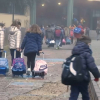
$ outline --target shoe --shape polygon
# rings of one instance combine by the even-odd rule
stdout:
[[[58,47],[55,49],[58,50]]]
[[[28,67],[27,72],[27,73],[25,74],[30,75],[31,71],[30,67],[29,69]]]

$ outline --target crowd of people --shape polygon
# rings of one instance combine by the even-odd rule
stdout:
[[[38,25],[32,25],[26,32],[26,34],[22,42],[21,40],[22,38],[22,34],[20,28],[21,30],[21,22],[20,22],[16,20],[11,24],[10,28],[9,26],[8,34],[9,32],[8,39],[10,52],[11,58],[11,68],[14,66],[12,66],[14,58],[19,58],[21,57],[21,53],[24,49],[24,54],[27,58],[27,65],[28,69],[27,70],[27,74],[30,74],[29,71],[30,73],[33,69],[35,65],[35,61],[36,53],[38,56],[41,51],[42,53],[42,31]],[[4,23],[0,23],[0,57],[1,59],[2,55],[4,49],[5,35],[4,31],[5,33],[4,29],[5,31],[5,25]]]
[[[21,32],[20,27],[21,29],[21,23],[18,21],[14,21],[10,27],[8,32],[9,34],[8,36],[9,46],[11,57],[11,66],[12,68],[13,59],[21,57],[21,52],[24,51],[24,54],[27,58],[27,75],[31,75],[30,74],[33,70],[35,65],[35,61],[36,55],[39,55],[42,51],[42,46],[43,42],[42,42],[45,36],[45,40],[48,46],[48,47],[53,46],[50,44],[55,44],[56,42],[56,49],[59,49],[63,44],[64,43],[66,44],[68,38],[72,39],[71,40],[71,43],[73,43],[73,38],[75,37],[77,38],[77,42],[74,48],[73,48],[71,56],[79,55],[81,58],[82,63],[81,64],[83,68],[82,69],[84,73],[84,79],[82,80],[83,81],[76,84],[72,85],[71,86],[71,92],[70,99],[68,100],[77,100],[80,91],[82,94],[82,96],[83,100],[90,100],[89,97],[88,90],[88,86],[90,79],[89,71],[94,75],[95,79],[95,81],[99,81],[100,74],[98,69],[97,69],[96,65],[92,56],[92,51],[90,47],[91,43],[91,39],[89,37],[85,36],[84,37],[85,29],[80,25],[77,26],[73,25],[69,27],[65,27],[57,25],[57,26],[53,24],[52,25],[48,25],[48,27],[46,27],[46,30],[43,26],[39,27],[38,25],[33,25],[27,30],[24,38],[22,42],[21,41],[22,37],[21,36]],[[5,25],[2,23],[0,23],[0,57],[2,57],[2,52],[4,49],[4,36],[5,38],[4,31]],[[87,28],[87,33],[89,36],[89,28]],[[15,49],[16,51],[16,58],[14,55]]]
[[[47,27],[41,26],[42,34],[42,41],[44,37],[45,41],[45,42],[48,46],[49,47],[54,47],[54,44],[56,44],[56,49],[62,48],[62,45],[69,44],[73,44],[73,41],[75,37],[74,34],[74,30],[76,27],[74,24],[68,27],[64,27],[63,25],[56,25],[53,24],[49,25]],[[90,31],[89,27],[86,27],[84,28],[80,25],[77,25],[80,27],[81,26],[81,27],[84,31],[84,35],[87,35],[89,38],[89,31]]]

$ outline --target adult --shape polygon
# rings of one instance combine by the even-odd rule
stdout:
[[[46,31],[46,35],[45,33],[47,41],[48,43],[47,43],[49,47],[49,43],[51,40],[54,40],[54,32],[49,24],[48,27]]]
[[[45,34],[45,29],[43,25],[41,25],[41,28],[40,26],[42,33],[41,32],[42,39],[42,43],[43,45],[43,41]]]
[[[40,27],[37,25],[32,25],[30,29],[30,32],[27,32],[24,38],[21,46],[21,50],[25,49],[24,50],[24,54],[27,58],[27,67],[28,67],[27,71],[27,75],[30,75],[30,72],[33,71],[35,64],[36,53],[37,54],[39,54],[39,52],[42,52],[42,41],[41,32],[42,34]]]
[[[10,51],[11,57],[12,63],[11,61],[11,65],[12,67],[13,60],[15,56],[14,53],[15,55],[15,49],[16,51],[16,58],[19,58],[20,56],[20,51],[21,37],[21,30],[20,32],[21,23],[19,21],[15,20],[12,24],[9,30],[9,34],[8,38]]]
[[[100,27],[97,27],[96,30],[97,36],[97,40],[99,40],[100,31]]]

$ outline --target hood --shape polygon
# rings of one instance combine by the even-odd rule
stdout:
[[[77,55],[81,54],[85,52],[87,52],[91,54],[92,54],[92,51],[86,43],[82,42],[78,42],[74,48],[73,47],[72,53],[73,55]]]
[[[16,27],[15,26],[11,26],[9,30],[9,34],[13,35],[18,31],[20,30]]]

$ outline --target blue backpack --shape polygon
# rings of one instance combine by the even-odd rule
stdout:
[[[0,74],[6,75],[6,74],[9,70],[8,58],[7,60],[6,55],[6,51],[4,51],[5,55],[5,58],[0,58]]]
[[[76,27],[74,30],[74,33],[80,34],[81,32],[81,28]]]

